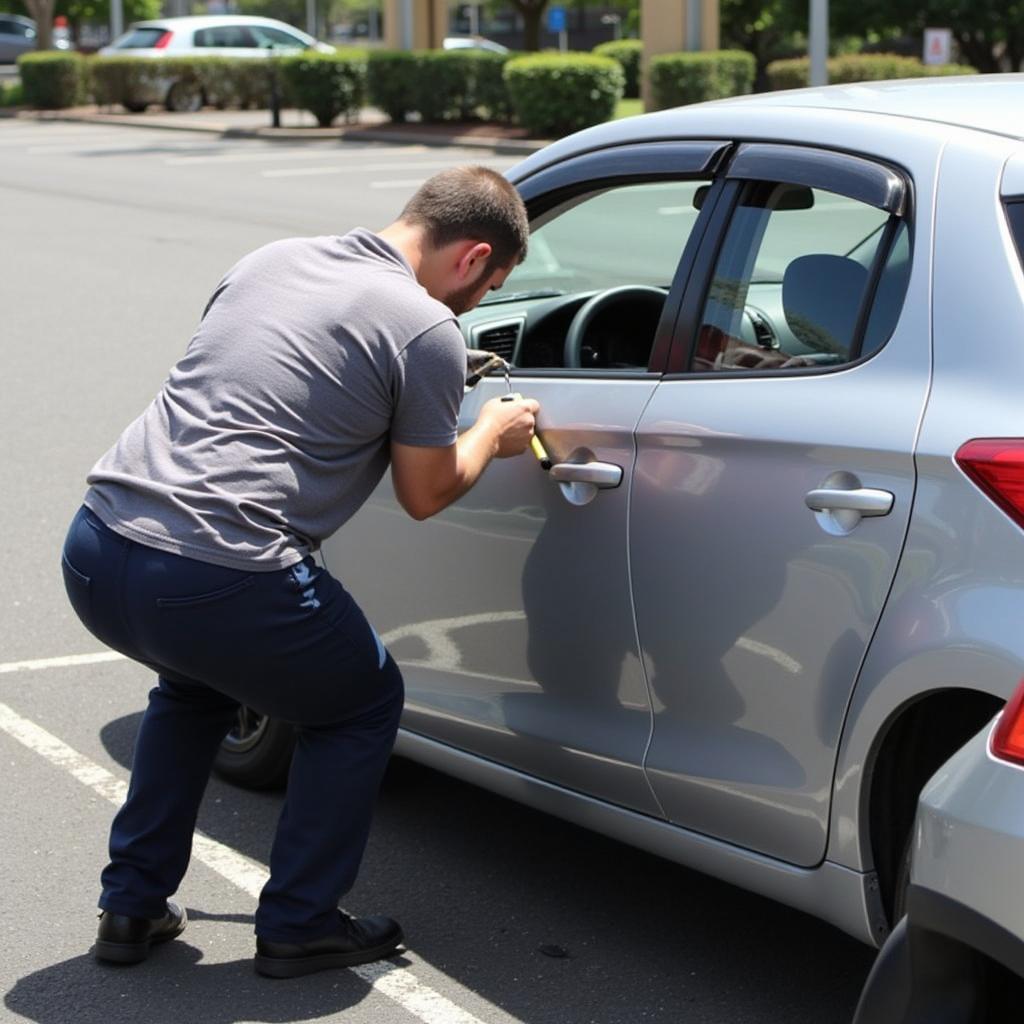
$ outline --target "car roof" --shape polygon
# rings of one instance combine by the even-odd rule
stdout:
[[[273,19],[260,16],[236,15],[208,15],[204,16],[189,16],[149,19],[132,23],[128,29],[151,27],[178,28],[183,30],[237,24],[261,24],[273,26],[283,26],[305,34],[302,30],[278,19]]]
[[[757,122],[767,135],[781,124],[799,124],[798,111],[820,115],[831,111],[848,119],[894,125],[901,117],[932,128],[937,134],[959,127],[1024,140],[1024,74],[997,74],[911,79],[841,85],[757,94],[689,105],[604,123],[552,143],[514,167],[517,182],[557,161],[609,146],[686,137],[727,137],[741,121],[747,129]]]

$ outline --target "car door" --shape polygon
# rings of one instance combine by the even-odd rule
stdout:
[[[492,462],[478,484],[458,503],[426,523],[414,523],[401,511],[387,482],[327,548],[328,563],[353,590],[403,669],[407,688],[403,728],[616,804],[660,815],[641,766],[651,727],[651,707],[639,656],[629,587],[627,525],[635,427],[658,382],[680,296],[681,256],[703,220],[693,201],[725,146],[718,143],[620,147],[556,165],[520,184],[531,212],[531,253],[490,302],[463,318],[463,328],[473,346],[505,352],[515,365],[509,386],[540,402],[539,431],[556,466],[546,473],[532,454]],[[464,399],[460,426],[471,427],[484,401],[507,391],[504,380],[487,378]],[[589,307],[589,331],[577,338],[575,368],[564,367],[565,340],[584,307]],[[606,306],[591,302],[614,291]],[[622,296],[624,284],[642,289]]]
[[[640,419],[630,525],[630,559],[640,643],[656,715],[645,769],[671,822],[799,865],[815,865],[824,855],[835,756],[846,707],[901,553],[914,491],[914,442],[930,379],[928,224],[914,223],[908,173],[863,157],[802,147],[742,145],[714,192],[714,218],[682,309],[668,371]]]

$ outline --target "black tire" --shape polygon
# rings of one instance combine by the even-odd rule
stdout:
[[[214,762],[214,770],[222,778],[244,788],[259,790],[280,787],[286,780],[295,744],[295,731],[291,724],[260,715],[251,709],[243,706],[239,712],[238,722],[222,743]]]
[[[165,106],[168,111],[177,112],[197,112],[203,107],[205,100],[201,87],[197,82],[184,79],[173,83],[169,89],[165,101]]]

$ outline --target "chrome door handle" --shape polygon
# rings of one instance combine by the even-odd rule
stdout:
[[[559,463],[552,466],[549,472],[550,477],[557,482],[571,484],[575,483],[588,484],[598,488],[605,489],[619,487],[623,477],[623,468],[617,465],[599,462],[588,462],[584,463]]]
[[[894,505],[894,494],[884,490],[868,488],[843,489],[837,488],[820,488],[808,492],[805,497],[805,502],[808,508],[817,512],[830,512],[845,511],[856,512],[862,517],[874,517],[888,515]]]

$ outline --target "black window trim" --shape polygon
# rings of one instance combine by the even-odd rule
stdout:
[[[909,175],[873,158],[794,144],[753,142],[741,144],[720,181],[725,185],[715,205],[712,221],[690,271],[690,281],[677,315],[663,380],[719,380],[822,376],[851,370],[871,359],[884,345],[863,356],[860,352],[878,284],[901,225],[906,224],[912,254],[915,241],[912,182]],[[891,213],[868,277],[868,287],[852,348],[858,356],[837,365],[764,370],[689,371],[708,291],[733,213],[747,181],[781,180],[777,175],[788,166],[792,177],[782,177],[781,182],[822,189],[864,202]],[[896,178],[902,189],[891,190],[887,184]],[[876,168],[885,173],[873,178],[869,169]],[[742,153],[738,174],[733,172]],[[754,162],[762,156],[766,159],[762,165]],[[864,198],[864,194],[870,194],[876,201]]]
[[[542,368],[513,368],[510,375],[521,377],[564,377],[568,379],[646,379],[659,377],[665,371],[672,346],[679,307],[713,208],[717,180],[715,176],[733,145],[726,140],[657,140],[650,142],[635,142],[589,151],[536,171],[517,185],[525,203],[531,221],[573,198],[608,188],[658,181],[706,180],[711,187],[680,256],[656,331],[646,371],[584,370],[562,367]]]

